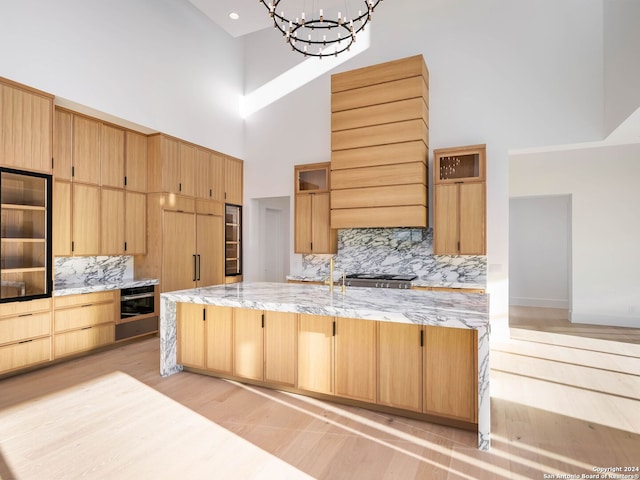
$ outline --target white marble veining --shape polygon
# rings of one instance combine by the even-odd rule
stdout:
[[[340,229],[338,235],[338,253],[334,256],[335,262],[334,279],[338,279],[342,272],[355,273],[414,274],[418,276],[412,285],[421,286],[435,286],[455,288],[486,288],[486,256],[441,256],[433,254],[433,229],[395,228],[366,228],[364,229]],[[330,255],[302,255],[302,271],[293,273],[287,278],[293,280],[305,280],[320,281],[328,278]]]
[[[488,451],[490,444],[489,347],[489,306],[488,295],[451,292],[437,292],[408,290],[385,290],[383,296],[378,288],[348,288],[344,294],[339,287],[332,292],[325,286],[276,283],[238,283],[163,293],[161,295],[160,334],[160,374],[166,376],[181,371],[182,367],[176,362],[176,302],[180,302],[237,307],[274,311],[312,314],[458,328],[478,330],[478,399],[479,411],[478,424],[479,448]]]
[[[157,279],[134,279],[134,264],[132,256],[93,256],[91,257],[56,257],[54,261],[54,285],[53,296],[59,296],[97,292],[101,291],[152,285],[160,283]]]

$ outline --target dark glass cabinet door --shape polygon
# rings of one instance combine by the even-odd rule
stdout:
[[[236,276],[242,274],[242,207],[237,205],[225,204],[225,276]]]
[[[32,299],[51,296],[52,280],[51,271],[51,176],[47,175],[4,168],[0,168],[0,240],[1,244],[0,261],[0,302]]]

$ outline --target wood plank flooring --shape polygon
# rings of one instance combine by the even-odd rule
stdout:
[[[510,341],[492,346],[492,448],[490,452],[477,451],[474,433],[226,381],[185,372],[165,378],[159,376],[159,340],[153,338],[0,381],[0,478],[5,480],[92,479],[266,479],[299,478],[344,479],[536,479],[548,474],[592,474],[595,467],[640,465],[640,346],[573,336],[570,344],[550,332],[531,332],[549,337]]]

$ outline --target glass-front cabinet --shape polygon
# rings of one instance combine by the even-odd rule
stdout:
[[[0,168],[0,240],[1,244],[0,265],[0,302],[5,302],[47,297],[51,296],[52,283],[51,250],[51,175]]]
[[[225,207],[225,276],[230,277],[242,275],[242,207],[238,205],[226,204]]]

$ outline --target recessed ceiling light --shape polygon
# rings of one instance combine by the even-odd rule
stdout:
[[[235,12],[231,12],[229,15],[229,18],[233,20],[238,20],[239,18],[239,14]]]

